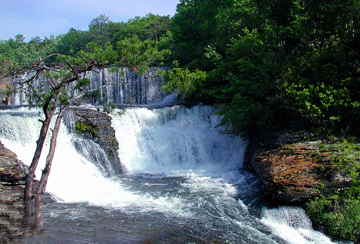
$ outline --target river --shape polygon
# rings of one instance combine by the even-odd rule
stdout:
[[[74,146],[74,141],[79,140],[78,135],[71,134],[63,124],[60,132],[52,171],[47,189],[53,196],[55,200],[45,204],[43,211],[45,230],[41,233],[22,241],[27,244],[55,243],[118,244],[126,243],[159,244],[236,244],[267,243],[320,244],[335,243],[321,233],[313,230],[310,221],[302,209],[287,207],[268,209],[260,205],[261,189],[258,179],[249,172],[243,169],[243,158],[247,143],[239,137],[223,133],[223,129],[217,127],[220,118],[213,113],[215,109],[205,106],[196,106],[192,108],[174,106],[160,109],[135,108],[112,111],[112,122],[120,147],[119,156],[125,170],[125,175],[112,174],[111,167],[105,168],[96,161],[90,162],[85,155],[78,152]],[[0,111],[0,139],[9,149],[13,150],[24,163],[28,164],[32,156],[40,125],[38,120],[41,116],[40,112],[23,108]],[[99,156],[103,153],[99,147]]]

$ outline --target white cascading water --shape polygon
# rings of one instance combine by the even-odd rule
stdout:
[[[304,210],[300,208],[290,207],[281,207],[274,209],[263,209],[262,214],[262,222],[271,228],[271,229],[275,234],[280,236],[290,244],[303,244],[314,243],[329,244],[333,243],[329,238],[320,232],[312,230],[312,224],[310,220],[306,215]]]
[[[232,198],[239,195],[238,187],[249,191],[252,187],[247,184],[248,175],[240,171],[246,143],[236,136],[223,134],[221,128],[215,128],[220,117],[213,115],[214,109],[210,107],[198,106],[189,109],[178,106],[174,107],[152,110],[142,108],[122,110],[117,110],[112,113],[113,123],[120,146],[119,155],[128,175],[154,177],[186,177],[181,189],[196,198],[184,199],[181,195],[166,193],[156,195],[131,188],[118,178],[108,178],[95,165],[79,154],[72,142],[78,138],[68,133],[64,125],[60,131],[52,172],[49,180],[48,191],[66,203],[79,202],[88,202],[89,204],[113,209],[118,208],[128,211],[147,211],[154,210],[191,219],[204,214],[194,214],[195,209],[207,208],[206,213],[218,220],[236,225],[254,234],[249,240],[261,243],[277,243],[262,232],[256,229],[257,224],[249,226],[235,217],[248,210],[240,200],[235,202]],[[0,140],[10,149],[16,153],[22,161],[28,164],[31,159],[40,127],[40,113],[36,111],[29,112],[20,109],[8,111],[0,111]],[[303,212],[295,208],[263,209],[261,221],[249,219],[250,223],[254,221],[264,224],[270,228],[272,233],[289,243],[304,244],[325,244],[332,243],[329,238],[313,230],[309,221]],[[195,200],[198,196],[205,200],[211,196],[214,204]],[[152,183],[145,183],[143,187],[152,188]],[[225,202],[232,201],[232,205]]]
[[[177,206],[181,200],[176,198],[168,199],[166,197],[156,199],[146,195],[133,193],[129,191],[116,179],[106,178],[98,168],[84,157],[78,153],[73,145],[72,140],[79,140],[69,133],[63,124],[59,133],[57,146],[51,174],[48,183],[47,191],[53,194],[62,201],[70,203],[73,202],[87,202],[94,205],[117,208],[140,204],[144,209],[149,209],[158,208],[164,211],[180,211],[183,209]],[[29,165],[33,155],[36,146],[36,142],[41,125],[39,121],[41,113],[35,110],[29,112],[24,108],[10,111],[0,111],[0,140],[11,150],[15,152],[20,160]],[[41,169],[43,168],[45,156],[48,149],[48,142],[42,154],[41,162],[36,173],[38,178],[41,174]],[[185,213],[179,212],[180,215]]]
[[[157,110],[150,110],[142,108],[130,110],[123,112],[118,111],[113,114],[113,124],[116,129],[116,135],[120,145],[120,157],[127,170],[131,173],[146,173],[170,175],[189,175],[193,180],[192,188],[223,188],[229,195],[234,190],[230,185],[243,182],[242,175],[238,175],[242,164],[246,143],[238,137],[230,135],[223,134],[221,129],[215,127],[219,124],[219,116],[213,115],[214,109],[210,107],[198,106],[188,109],[177,106]],[[278,209],[263,209],[261,221],[272,229],[274,233],[290,243],[297,244],[328,244],[333,243],[330,239],[321,233],[313,230],[310,221],[302,209],[285,207]],[[223,184],[219,185],[219,178]],[[210,181],[208,177],[213,177]]]
[[[113,125],[116,131],[116,136],[120,145],[119,155],[123,164],[128,172],[132,174],[145,173],[183,176],[187,174],[192,173],[204,176],[212,176],[226,179],[238,177],[238,169],[242,167],[242,160],[246,146],[246,143],[238,137],[221,133],[221,130],[215,128],[219,121],[218,116],[213,115],[213,109],[210,107],[202,107],[198,106],[191,109],[177,106],[154,110],[150,110],[145,108],[129,109],[124,112],[118,110],[113,113]]]

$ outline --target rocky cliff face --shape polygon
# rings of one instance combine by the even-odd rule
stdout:
[[[0,141],[0,243],[9,243],[15,239],[17,239],[24,235],[23,221],[24,205],[23,199],[25,184],[25,178],[27,170],[26,166],[18,160],[16,154],[5,148],[3,144]]]
[[[79,140],[75,141],[75,145],[78,151],[90,160],[97,164],[107,174],[121,174],[122,170],[121,163],[118,154],[119,145],[116,139],[114,130],[111,125],[111,118],[108,114],[91,109],[77,107],[73,107],[67,111],[64,117],[65,123],[70,130],[86,140]],[[90,143],[88,139],[89,139],[95,143]],[[105,155],[102,154],[103,151]]]

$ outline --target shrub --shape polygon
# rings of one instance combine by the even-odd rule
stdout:
[[[94,126],[85,122],[81,121],[76,121],[75,124],[75,132],[81,135],[92,135],[90,136],[94,137],[98,136],[98,129]]]
[[[335,170],[351,178],[351,182],[347,184],[341,184],[328,192],[324,192],[322,196],[311,201],[307,205],[307,211],[314,223],[316,225],[325,227],[326,232],[331,235],[338,238],[355,241],[359,238],[360,232],[360,183],[359,179],[360,165],[360,147],[358,144],[349,142],[345,140],[344,141],[332,144],[326,144],[321,146],[321,151],[331,152],[331,157],[330,165]]]

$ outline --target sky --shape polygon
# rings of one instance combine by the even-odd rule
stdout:
[[[106,15],[113,21],[124,21],[136,16],[143,16],[149,13],[172,16],[175,12],[177,4],[180,0],[5,0],[1,2],[0,13],[0,40],[5,40],[18,34],[23,34],[28,40],[36,36],[44,37],[52,35],[56,35],[65,33],[71,28],[86,30],[91,20],[102,14]]]

